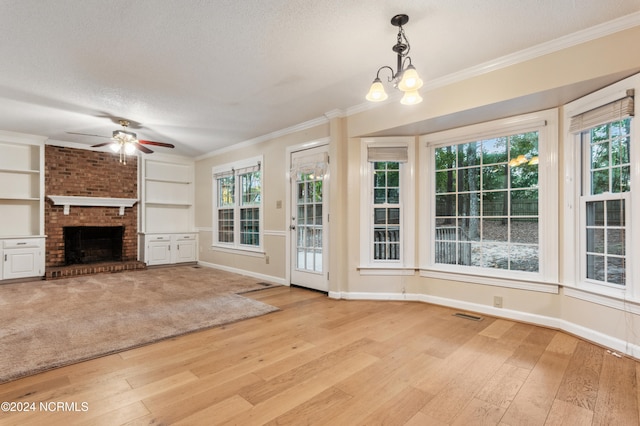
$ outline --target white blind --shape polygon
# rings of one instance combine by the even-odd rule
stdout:
[[[318,176],[323,175],[326,171],[328,160],[328,154],[325,152],[319,152],[321,153],[309,154],[292,158],[291,170],[292,174],[305,173],[312,173]]]
[[[395,162],[408,162],[408,148],[405,146],[398,146],[396,147],[368,147],[368,162],[384,162],[388,161]]]
[[[634,115],[634,90],[628,90],[626,97],[583,113],[577,115],[571,118],[570,129],[570,133],[576,133],[584,131],[594,127],[600,125],[614,121],[624,119]]]

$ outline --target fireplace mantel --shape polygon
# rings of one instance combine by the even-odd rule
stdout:
[[[54,205],[64,205],[64,215],[68,215],[71,206],[86,206],[109,207],[118,207],[120,216],[124,215],[124,211],[125,207],[131,207],[139,200],[132,198],[113,198],[95,197],[73,196],[62,196],[48,195],[47,197],[53,201]]]

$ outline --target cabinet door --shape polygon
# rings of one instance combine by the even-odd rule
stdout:
[[[22,249],[8,249],[4,250],[3,279],[9,279],[31,277],[41,275],[41,271],[39,269],[40,259],[40,250],[36,248],[26,248]]]
[[[196,261],[196,240],[178,240],[176,243],[176,248],[175,253],[176,257],[175,261],[176,263],[185,262],[192,262]]]
[[[147,245],[147,265],[154,265],[167,264],[171,263],[171,241],[149,241]]]

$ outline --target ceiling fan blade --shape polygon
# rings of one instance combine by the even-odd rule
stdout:
[[[149,154],[153,153],[153,151],[143,146],[139,143],[133,143],[134,147],[140,151],[144,153]]]
[[[95,145],[90,146],[96,148],[98,147],[101,147],[109,145],[110,145],[114,142],[106,142],[104,143],[97,144]]]
[[[138,143],[141,144],[151,145],[165,147],[170,148],[174,148],[176,147],[172,144],[159,142],[150,141],[146,140],[138,140]]]
[[[76,132],[65,132],[68,134],[78,135],[87,136],[97,137],[106,138],[111,138],[110,136],[106,136],[93,134],[80,133]]]

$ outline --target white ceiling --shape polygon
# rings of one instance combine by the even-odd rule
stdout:
[[[395,64],[395,55],[391,50],[398,30],[389,23],[393,14],[406,13],[411,18],[404,28],[411,43],[411,60],[425,81],[439,79],[529,48],[640,11],[640,0],[288,0],[0,0],[0,129],[46,136],[53,140],[91,145],[105,141],[98,137],[73,135],[68,132],[109,136],[120,118],[130,119],[139,138],[176,144],[174,151],[159,147],[155,151],[197,156],[322,117],[330,111],[358,109],[379,66]]]

